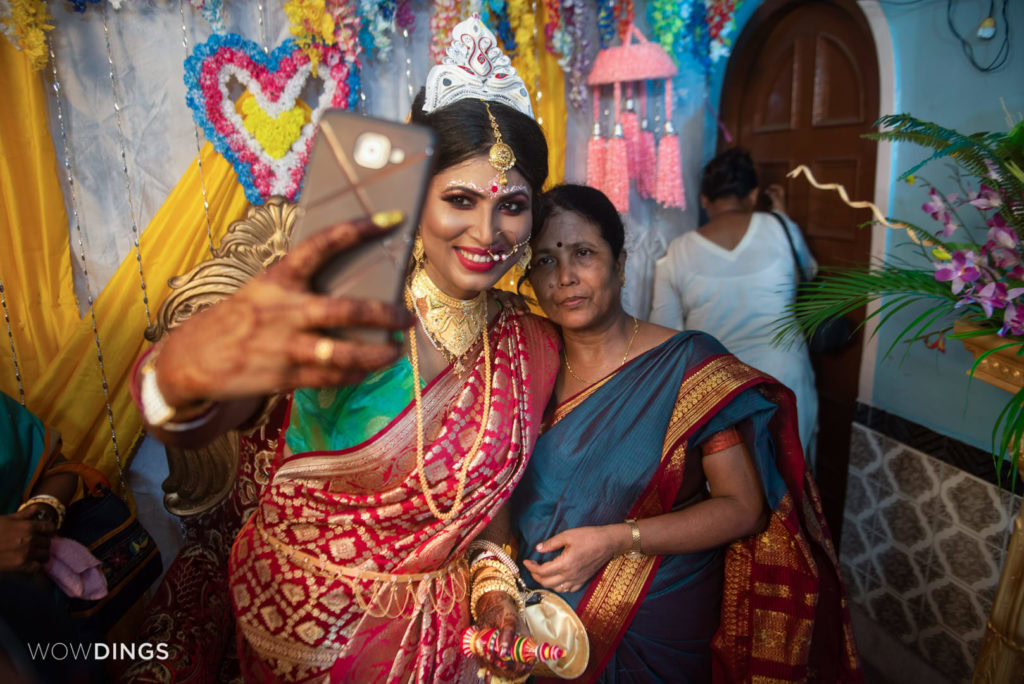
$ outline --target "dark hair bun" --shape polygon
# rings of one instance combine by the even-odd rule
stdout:
[[[444,170],[481,154],[487,154],[495,139],[484,102],[476,99],[459,100],[428,113],[424,113],[425,90],[421,89],[413,102],[411,118],[412,122],[431,127],[438,135],[438,146],[436,160],[438,170]],[[513,108],[496,102],[488,102],[504,141],[511,147],[516,157],[515,168],[523,175],[536,196],[542,189],[548,172],[548,150],[543,131],[535,120]]]
[[[758,187],[758,178],[753,162],[748,152],[740,148],[732,148],[721,153],[711,160],[704,168],[702,175],[700,193],[712,201],[725,197],[745,197],[754,189]]]

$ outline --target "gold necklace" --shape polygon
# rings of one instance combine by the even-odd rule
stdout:
[[[423,268],[418,268],[411,278],[407,287],[412,308],[433,346],[444,355],[447,361],[455,364],[455,371],[460,376],[464,370],[462,358],[478,340],[487,323],[487,296],[485,291],[471,300],[462,300],[449,296],[437,287]]]
[[[424,432],[422,406],[422,393],[419,373],[416,329],[414,325],[410,330],[410,350],[416,411],[417,441],[417,472],[419,481],[429,508],[434,516],[441,521],[449,521],[462,509],[462,499],[470,465],[475,458],[482,444],[485,431],[490,418],[492,381],[489,342],[486,325],[483,330],[484,382],[485,391],[484,402],[484,414],[474,443],[464,459],[457,476],[455,497],[452,507],[446,512],[442,512],[435,502],[425,475]]]
[[[619,365],[619,369],[625,363],[629,355],[632,345],[636,338],[638,333],[638,319],[633,315],[634,327],[633,334],[628,342],[627,347],[622,360]],[[563,348],[563,357],[565,365],[569,373],[579,382],[588,385],[593,383],[588,383],[578,376],[572,369],[568,359],[567,353]]]

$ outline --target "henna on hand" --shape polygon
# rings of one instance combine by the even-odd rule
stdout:
[[[231,296],[194,316],[168,335],[156,360],[157,383],[167,403],[179,409],[201,399],[226,400],[263,396],[306,386],[333,386],[358,382],[369,373],[398,359],[401,349],[395,344],[366,344],[334,339],[329,362],[318,358],[315,350],[324,329],[356,327],[401,330],[412,324],[409,312],[403,307],[377,301],[362,301],[315,294],[308,289],[311,276],[334,254],[382,233],[370,220],[329,227],[292,249],[282,260],[248,282]]]
[[[512,645],[516,637],[519,617],[518,608],[513,598],[503,591],[491,591],[482,595],[477,603],[477,625],[483,628],[494,628],[500,630],[499,653],[485,660],[489,669],[506,679],[518,679],[532,672],[533,664],[516,663],[511,660]]]

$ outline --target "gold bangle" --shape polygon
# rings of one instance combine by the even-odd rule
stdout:
[[[62,525],[66,513],[66,509],[63,503],[58,498],[51,495],[41,494],[30,498],[20,505],[17,511],[20,511],[33,505],[40,504],[48,506],[56,512],[57,516],[57,520],[56,527],[59,529]]]
[[[486,558],[474,562],[470,567],[471,576],[474,578],[485,573],[486,570],[490,570],[510,579],[514,583],[518,576],[513,574],[504,563],[498,560],[490,558]]]
[[[477,560],[484,560],[489,556],[494,558],[506,565],[513,574],[517,577],[519,576],[518,568],[515,562],[511,557],[511,547],[507,545],[504,548],[491,541],[478,539],[473,541],[468,548],[469,553],[479,550],[486,552],[485,557]]]
[[[625,555],[630,558],[639,558],[645,555],[642,549],[640,532],[637,519],[628,519],[625,521],[629,526],[630,524],[632,540],[631,550]]]
[[[507,594],[513,599],[517,606],[518,611],[521,613],[525,606],[523,599],[515,587],[507,582],[500,580],[490,580],[474,584],[471,594],[470,608],[472,617],[474,622],[478,621],[477,610],[477,604],[484,594],[494,591],[500,591]]]

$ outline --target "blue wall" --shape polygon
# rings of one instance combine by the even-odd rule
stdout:
[[[919,4],[903,6],[882,3],[892,41],[895,61],[895,112],[904,112],[965,132],[1007,129],[1000,96],[1014,115],[1024,111],[1024,1],[1009,0],[1009,23],[1016,33],[1011,36],[1011,55],[1003,69],[986,75],[972,68],[947,25],[945,0],[923,0]],[[876,364],[873,405],[984,449],[990,448],[993,420],[1012,395],[981,382],[970,383],[966,373],[973,359],[958,341],[949,341],[945,354],[925,348],[922,343],[913,344],[904,360],[905,345]],[[901,173],[928,155],[923,149],[905,144],[892,145],[892,172],[890,182],[890,214],[926,226],[931,220],[920,208],[927,198],[927,189],[895,182]],[[978,1],[954,3],[957,28],[965,35],[972,35],[988,3]],[[902,234],[888,233],[887,255],[922,262]],[[949,169],[940,162],[925,168],[920,174],[948,192],[956,190],[949,183]],[[716,143],[715,121],[705,116],[703,146],[705,160],[713,156]],[[712,75],[708,97],[712,103],[719,103],[726,65],[720,63]],[[736,36],[742,31],[761,1],[749,0],[738,11]],[[975,41],[979,62],[988,62],[1002,33],[1001,25],[996,39],[985,43]],[[879,332],[879,354],[889,347],[894,336],[888,331]],[[917,315],[907,310],[905,317],[894,317],[887,327],[910,322]]]

